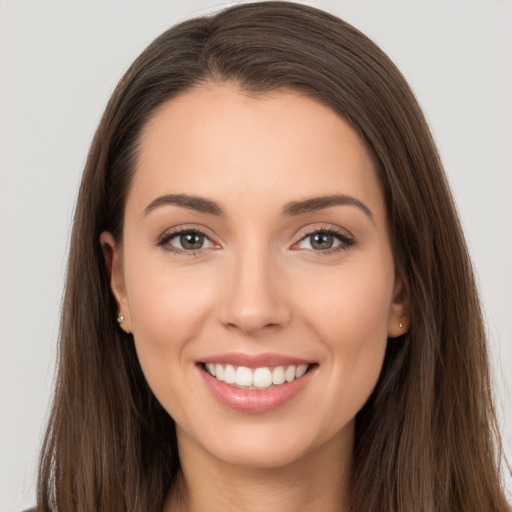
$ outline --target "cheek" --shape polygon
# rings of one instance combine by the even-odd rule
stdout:
[[[170,365],[183,363],[191,340],[196,339],[198,334],[203,329],[215,300],[214,296],[216,284],[214,275],[205,275],[199,270],[192,275],[191,270],[170,269],[166,262],[152,261],[146,265],[141,264],[141,259],[134,259],[133,264],[127,262],[125,268],[125,276],[130,313],[137,351],[141,365],[148,381],[154,380],[162,371],[165,375]]]
[[[319,275],[297,287],[295,295],[300,298],[297,302],[302,309],[302,314],[316,331],[320,331],[321,338],[327,342],[333,351],[345,347],[359,351],[369,343],[387,341],[388,319],[391,305],[394,282],[394,272],[392,264],[384,264],[377,261],[371,265],[353,265],[330,273],[325,276]]]
[[[338,424],[355,415],[362,407],[373,390],[380,374],[388,338],[388,321],[393,289],[393,266],[381,266],[377,262],[370,273],[367,266],[365,272],[352,269],[348,272],[341,272],[329,281],[325,280],[322,288],[314,288],[303,314],[322,346],[329,375],[329,382],[323,398],[326,410],[330,410],[332,424]],[[332,408],[333,403],[343,404],[338,408]]]

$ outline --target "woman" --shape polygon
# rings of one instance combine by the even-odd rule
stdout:
[[[62,321],[58,381],[40,466],[39,507],[43,510],[351,510],[358,511],[465,510],[510,510],[501,490],[498,472],[500,454],[490,390],[484,329],[471,266],[447,184],[426,123],[408,86],[389,59],[360,32],[324,12],[291,3],[265,2],[233,7],[214,16],[186,21],[163,34],[137,59],[114,92],[92,144],[79,195],[72,238]]]

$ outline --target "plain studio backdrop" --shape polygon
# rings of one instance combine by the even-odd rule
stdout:
[[[61,297],[72,214],[79,181],[95,128],[113,88],[134,58],[160,33],[182,19],[221,8],[236,2],[151,0],[90,2],[0,0],[0,512],[18,511],[35,503],[35,478],[37,457],[53,381]],[[510,400],[512,356],[512,109],[512,2],[505,0],[372,0],[329,0],[306,2],[334,13],[359,28],[386,51],[406,76],[427,116],[442,157],[460,213],[474,261],[490,334],[497,400],[506,451],[512,457],[512,408]]]

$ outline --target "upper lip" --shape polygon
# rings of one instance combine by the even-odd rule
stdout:
[[[309,364],[307,365],[314,364],[313,361],[295,357],[272,353],[264,353],[255,355],[232,352],[209,356],[199,360],[200,363],[229,364],[235,366],[244,366],[249,368],[268,367],[287,366]]]

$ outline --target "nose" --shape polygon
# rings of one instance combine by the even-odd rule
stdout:
[[[249,249],[234,257],[234,263],[230,269],[222,295],[223,299],[219,307],[219,320],[227,328],[241,331],[246,335],[257,337],[280,329],[289,323],[291,316],[291,312],[286,295],[286,285],[285,280],[276,263],[272,261],[272,257],[264,251],[253,251]]]

